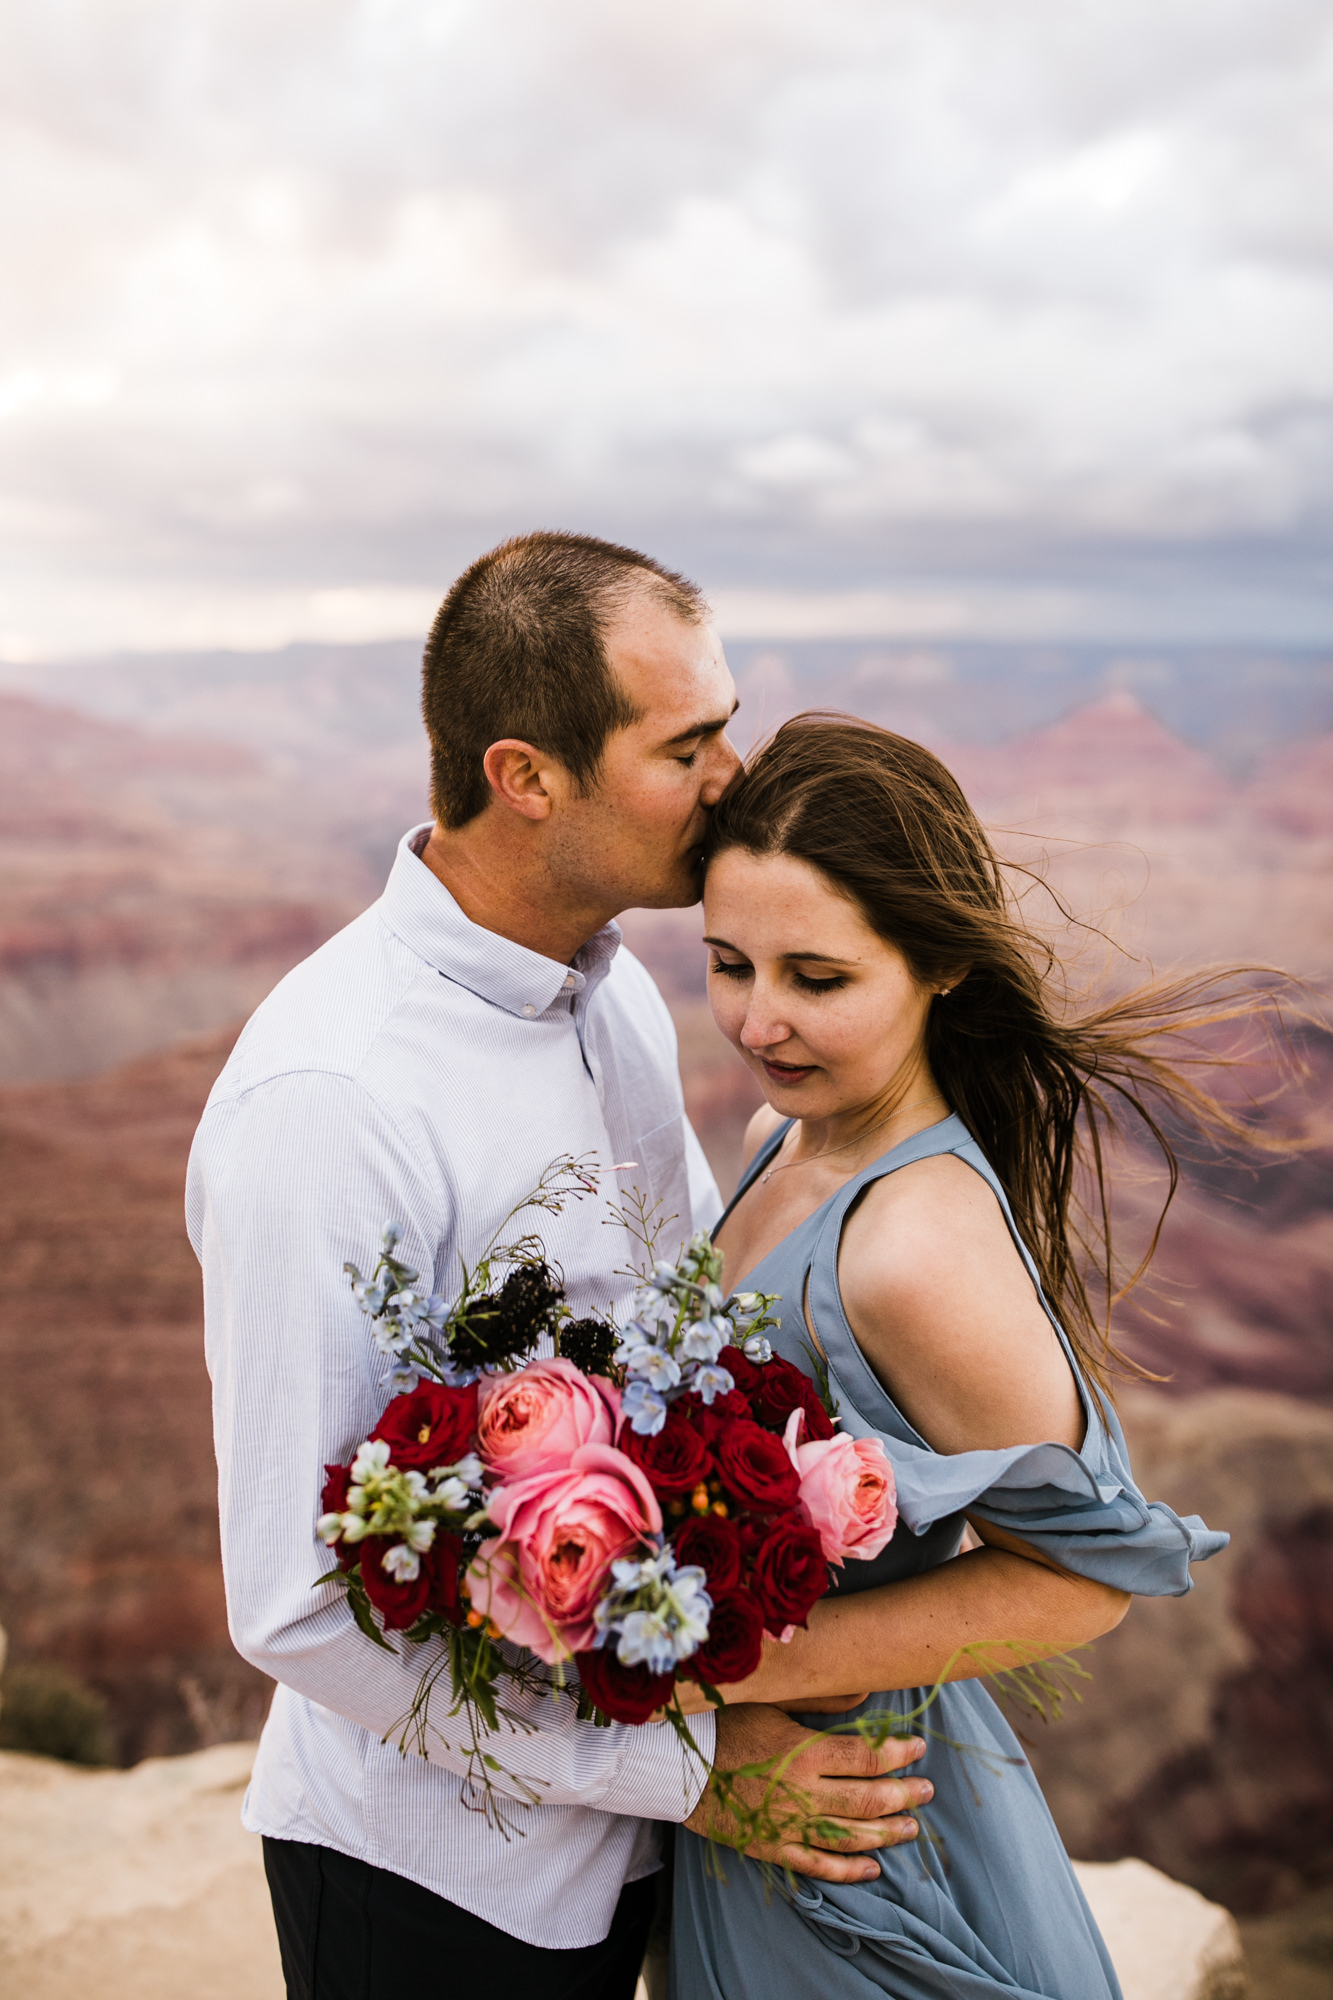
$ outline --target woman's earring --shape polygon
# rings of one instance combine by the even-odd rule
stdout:
[[[944,997],[948,995],[951,990],[949,987],[945,987],[938,990],[939,992],[939,997]]]

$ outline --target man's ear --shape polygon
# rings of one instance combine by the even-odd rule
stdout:
[[[483,762],[486,777],[498,802],[533,822],[548,819],[553,808],[557,774],[552,768],[551,760],[530,744],[514,739],[504,739],[491,745],[486,752]]]

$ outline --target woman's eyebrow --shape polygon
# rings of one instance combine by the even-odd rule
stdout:
[[[814,961],[831,965],[851,967],[858,962],[854,959],[847,959],[815,951],[796,950],[781,954],[782,962],[798,961],[803,962]],[[726,939],[706,935],[701,941],[714,948],[738,951],[740,949]]]
[[[831,965],[844,966],[854,965],[858,961],[816,951],[795,950],[781,955],[783,962],[799,961],[804,962],[815,961]]]

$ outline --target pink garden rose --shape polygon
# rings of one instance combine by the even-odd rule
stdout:
[[[611,1562],[662,1530],[662,1514],[647,1478],[626,1455],[604,1443],[587,1443],[574,1450],[567,1467],[536,1473],[493,1490],[488,1510],[500,1533],[482,1545],[467,1575],[473,1609],[493,1621],[505,1638],[527,1647],[549,1664],[591,1647],[595,1632],[593,1611],[605,1591]]]
[[[797,1409],[789,1418],[783,1439],[800,1479],[800,1501],[820,1537],[825,1559],[840,1566],[849,1557],[868,1561],[879,1555],[891,1539],[897,1522],[896,1489],[893,1471],[881,1441],[839,1433],[831,1439],[800,1443],[804,1413]]]
[[[585,1376],[568,1359],[554,1358],[529,1362],[519,1373],[483,1375],[478,1392],[478,1450],[487,1467],[508,1481],[567,1466],[580,1445],[613,1443],[620,1415],[620,1393],[611,1382]]]

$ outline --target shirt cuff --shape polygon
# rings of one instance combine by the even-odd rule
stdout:
[[[619,1814],[680,1824],[690,1817],[711,1775],[716,1743],[716,1713],[711,1709],[687,1719],[694,1749],[683,1743],[670,1723],[649,1723],[628,1728],[625,1748],[601,1797],[588,1802]]]

